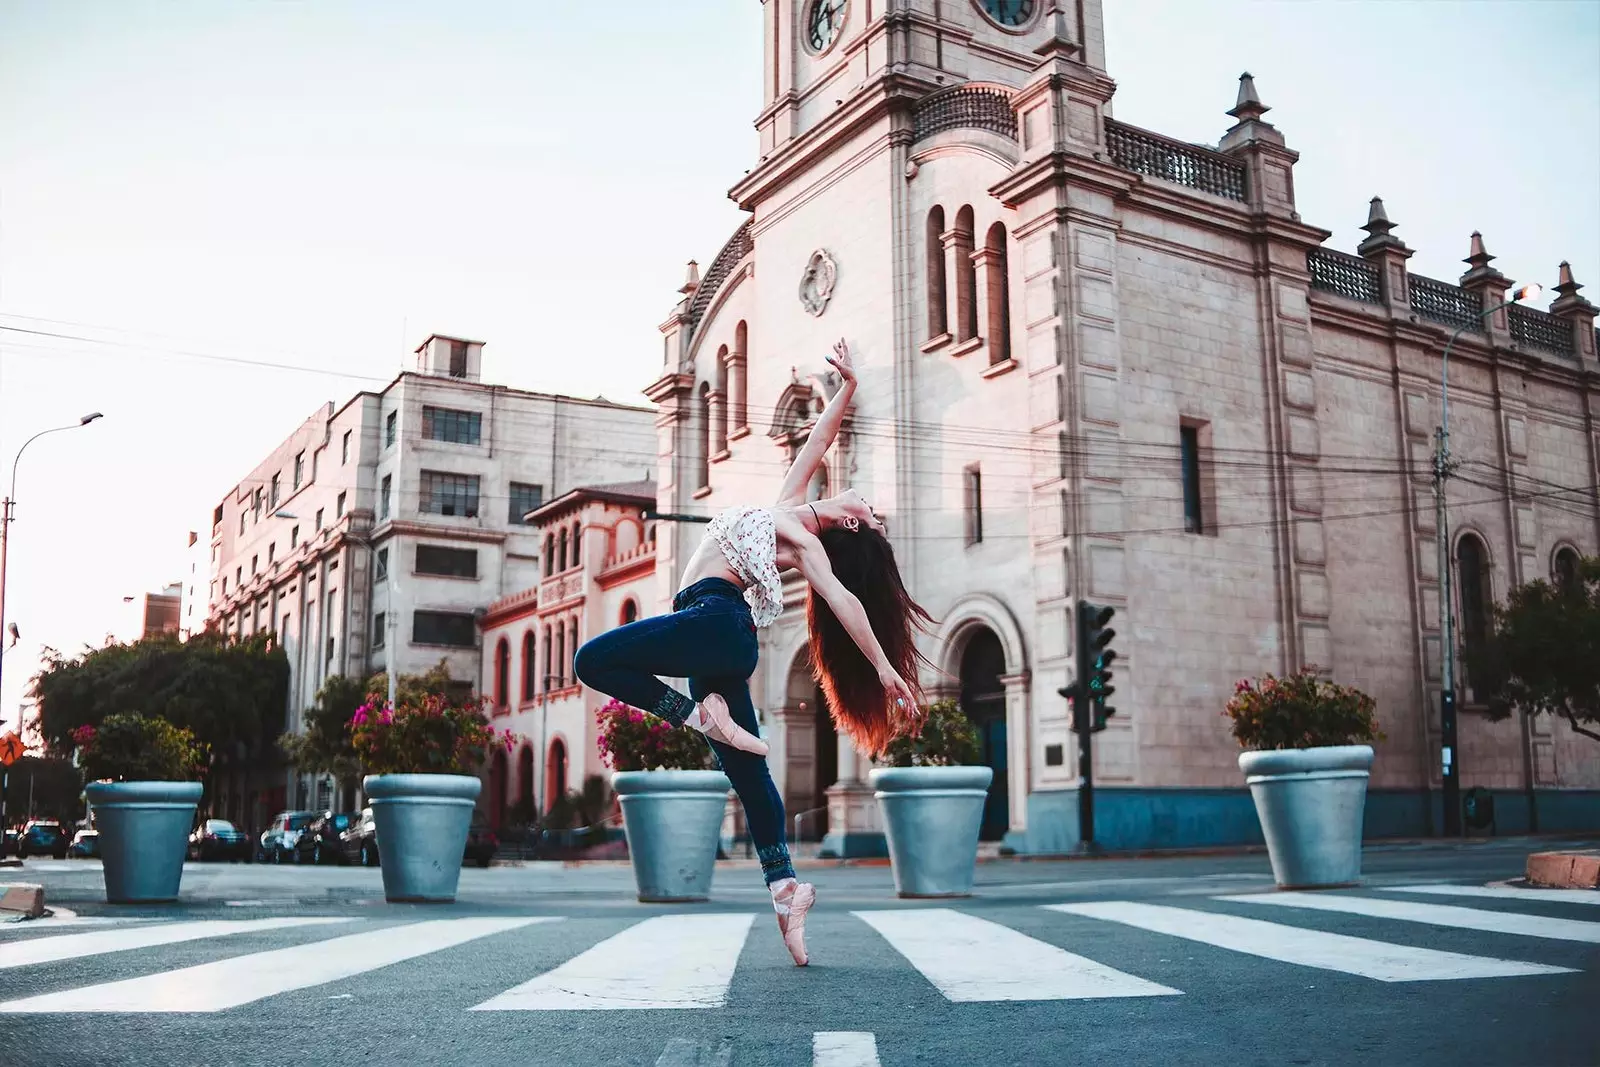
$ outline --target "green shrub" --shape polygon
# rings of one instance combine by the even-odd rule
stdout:
[[[1377,727],[1374,698],[1352,687],[1342,686],[1320,676],[1309,667],[1283,679],[1269,674],[1262,681],[1240,680],[1223,714],[1231,720],[1233,736],[1245,750],[1293,749],[1366,743],[1384,738]]]
[[[146,717],[138,713],[119,713],[105,716],[98,726],[85,725],[73,730],[71,736],[86,781],[194,781],[202,776],[209,757],[208,748],[196,742],[191,731],[156,717]]]
[[[895,767],[973,765],[979,762],[979,744],[976,729],[954,700],[941,700],[928,707],[920,732],[917,736],[903,735],[890,742],[879,758],[882,763]]]

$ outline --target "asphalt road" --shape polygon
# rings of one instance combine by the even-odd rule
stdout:
[[[804,872],[821,890],[810,924],[812,966],[796,970],[784,950],[754,864],[721,864],[711,904],[671,907],[636,904],[627,866],[538,864],[465,870],[455,906],[388,906],[376,870],[190,864],[179,905],[116,909],[103,903],[97,863],[34,861],[0,880],[42,882],[59,918],[0,926],[0,1064],[515,1064],[821,1067],[1110,1064],[1600,1065],[1600,893],[1553,895],[1514,887],[1530,846],[1525,841],[1370,849],[1362,888],[1303,895],[1274,892],[1265,855],[1112,861],[983,863],[975,896],[959,901],[900,901],[885,866],[817,867]]]

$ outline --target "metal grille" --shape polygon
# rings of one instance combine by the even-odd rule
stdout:
[[[986,130],[1014,139],[1018,136],[1016,115],[1011,105],[1009,94],[1002,90],[978,86],[959,86],[933,93],[918,103],[913,115],[914,141],[947,130],[957,128],[974,128]]]
[[[1541,348],[1568,358],[1576,358],[1573,330],[1570,323],[1546,312],[1514,305],[1509,308],[1509,323],[1511,336],[1515,342]]]
[[[1176,141],[1107,119],[1105,124],[1106,138],[1112,161],[1117,165],[1134,172],[1193,188],[1206,193],[1238,201],[1247,200],[1245,168],[1241,163],[1213,150]]]
[[[1364,302],[1381,303],[1378,268],[1358,257],[1326,248],[1314,248],[1308,254],[1308,268],[1311,275],[1313,288]]]
[[[746,220],[718,253],[694,294],[688,313],[690,332],[694,330],[720,287],[724,284],[735,266],[753,251],[753,239],[751,235],[751,220]]]
[[[1483,309],[1481,296],[1451,284],[1413,274],[1408,276],[1410,305],[1422,317],[1448,325],[1482,330],[1481,317]]]

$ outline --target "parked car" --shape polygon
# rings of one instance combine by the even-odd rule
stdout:
[[[247,835],[238,829],[229,821],[218,819],[206,819],[190,834],[188,848],[188,859],[204,861],[227,859],[234,862],[251,860],[253,852]]]
[[[379,858],[373,810],[369,807],[364,809],[351,825],[338,835],[340,850],[344,863],[371,867],[379,864]]]
[[[98,831],[93,829],[82,829],[77,832],[68,848],[67,852],[68,858],[97,858],[101,856]]]
[[[475,813],[469,828],[466,846],[464,851],[463,862],[471,861],[481,868],[488,868],[498,847],[498,838],[485,820]]]
[[[308,811],[287,811],[277,814],[260,836],[256,856],[258,862],[282,863],[286,861],[293,862],[299,836],[321,813]]]
[[[58,860],[66,858],[69,840],[60,823],[53,820],[32,820],[25,824],[20,836],[18,846],[18,856],[24,859],[33,856],[49,855]]]
[[[360,819],[358,813],[343,813],[325,812],[309,824],[299,836],[296,843],[296,863],[333,864],[347,862],[343,853],[340,836]]]

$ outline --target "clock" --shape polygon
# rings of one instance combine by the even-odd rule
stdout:
[[[849,0],[812,0],[806,10],[804,39],[809,51],[816,55],[824,52],[834,43],[843,27],[845,9]]]
[[[979,0],[979,5],[987,16],[996,23],[1004,27],[1019,27],[1029,22],[1033,17],[1036,5],[1035,0]]]

